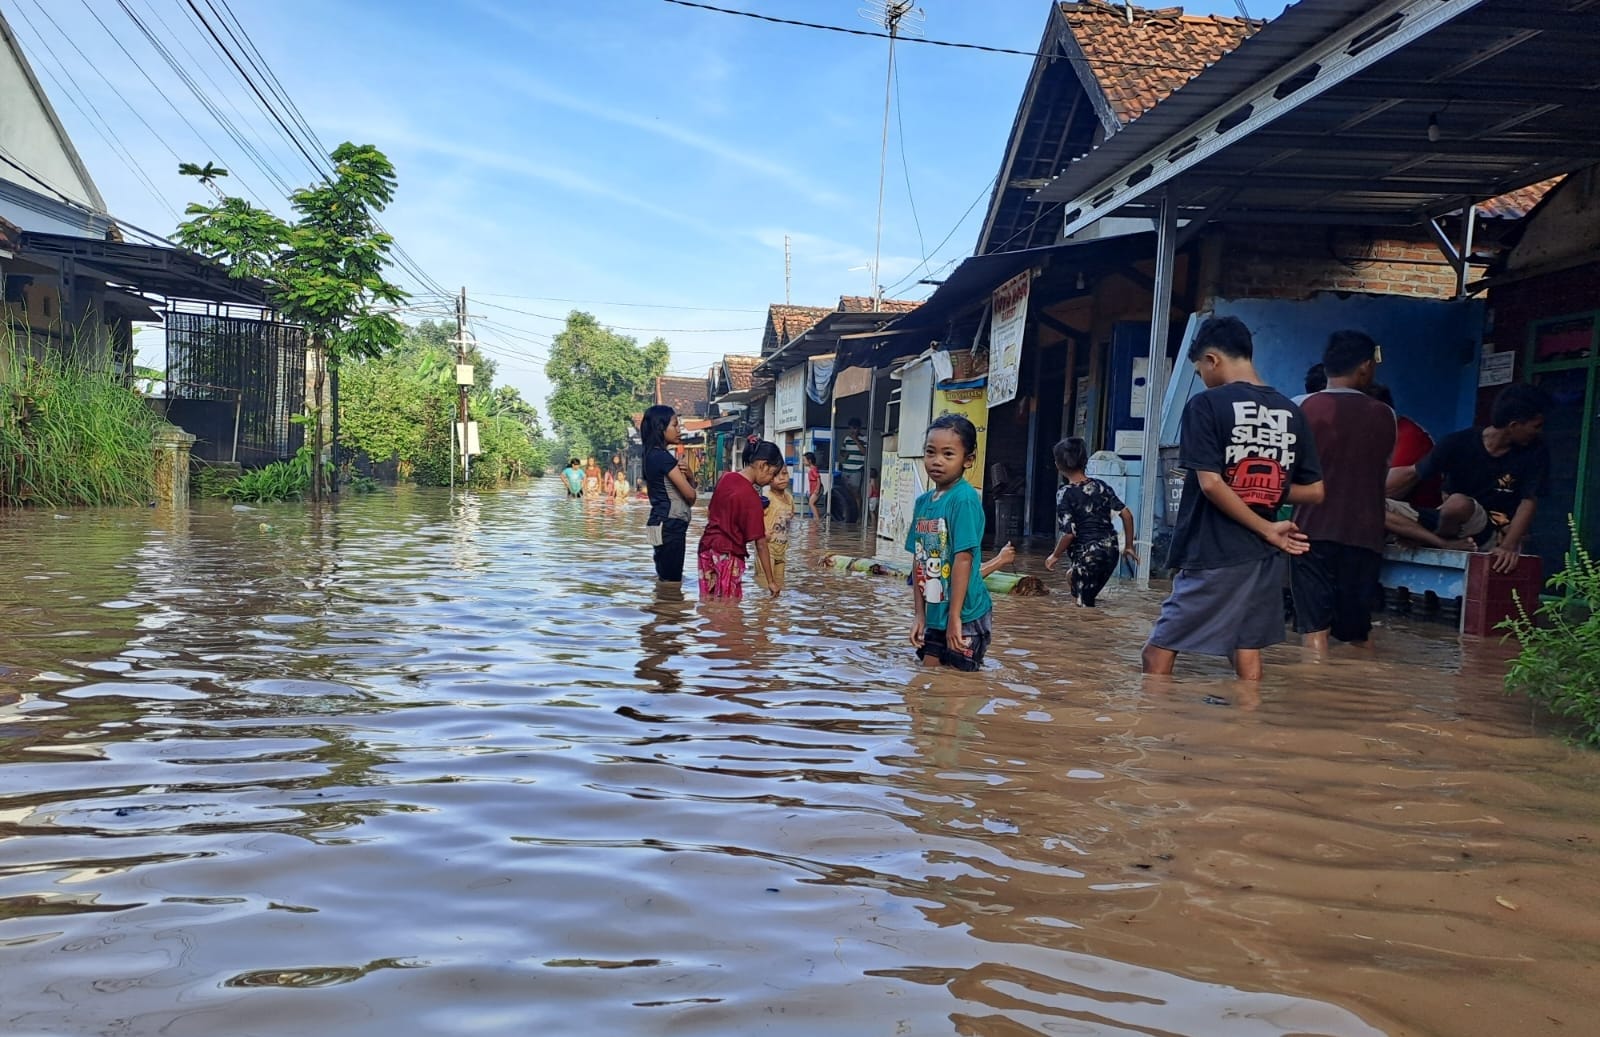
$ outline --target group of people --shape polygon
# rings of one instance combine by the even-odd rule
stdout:
[[[1182,411],[1179,460],[1186,479],[1167,559],[1175,578],[1142,654],[1145,673],[1168,675],[1184,652],[1227,657],[1242,680],[1260,679],[1262,650],[1285,639],[1284,590],[1291,592],[1296,628],[1308,648],[1323,653],[1332,640],[1363,646],[1369,644],[1382,552],[1390,536],[1436,547],[1487,552],[1498,573],[1515,569],[1546,482],[1549,455],[1540,438],[1549,401],[1537,387],[1513,384],[1498,394],[1488,426],[1454,432],[1434,445],[1419,426],[1396,415],[1388,392],[1375,380],[1383,350],[1369,335],[1352,329],[1333,333],[1325,346],[1320,382],[1296,403],[1263,381],[1255,367],[1251,331],[1235,317],[1213,317],[1201,324],[1186,355],[1205,386]],[[915,503],[904,546],[912,557],[912,643],[924,665],[980,670],[992,635],[992,603],[984,579],[1013,556],[1009,543],[988,566],[981,560],[985,521],[981,496],[964,477],[977,458],[977,429],[962,415],[934,419],[926,434],[922,460],[931,486]],[[697,555],[702,598],[739,598],[752,544],[759,584],[776,597],[784,588],[784,565],[795,504],[782,451],[753,435],[743,451],[742,468],[723,477],[714,489]],[[1058,542],[1044,564],[1051,571],[1067,559],[1073,600],[1090,609],[1119,564],[1137,562],[1132,513],[1109,485],[1086,474],[1089,452],[1082,438],[1056,444]],[[677,458],[678,418],[670,407],[656,406],[640,422],[650,511],[648,528],[660,581],[682,582],[690,511],[699,492],[686,465]]]
[[[790,529],[796,510],[785,459],[777,445],[751,435],[741,455],[741,469],[725,474],[714,487],[696,556],[701,598],[741,598],[751,545],[756,550],[758,585],[775,597],[783,591]],[[699,491],[688,464],[672,450],[681,444],[679,416],[670,406],[656,405],[646,410],[640,422],[640,436],[644,449],[644,482],[651,507],[646,526],[659,582],[672,584],[682,583],[689,519]]]
[[[1322,363],[1326,386],[1303,397],[1298,405],[1262,381],[1254,366],[1252,334],[1236,317],[1210,318],[1199,328],[1187,355],[1207,389],[1189,400],[1182,415],[1179,464],[1187,474],[1168,560],[1175,579],[1142,656],[1145,672],[1167,675],[1182,652],[1226,656],[1241,679],[1260,679],[1261,650],[1284,640],[1285,560],[1296,626],[1308,648],[1325,652],[1331,640],[1368,645],[1382,554],[1389,535],[1429,546],[1487,552],[1495,572],[1514,571],[1545,485],[1549,459],[1540,437],[1549,400],[1533,385],[1510,385],[1495,399],[1489,424],[1449,434],[1419,457],[1399,454],[1402,423],[1376,377],[1383,350],[1369,335],[1348,329],[1329,336]],[[1436,479],[1439,496],[1431,500],[1416,493]]]
[[[620,456],[613,456],[611,465],[603,470],[592,456],[585,462],[576,457],[571,458],[568,465],[562,472],[562,480],[569,498],[606,499],[626,500],[630,495],[629,480]]]

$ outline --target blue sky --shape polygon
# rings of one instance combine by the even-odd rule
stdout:
[[[583,308],[644,341],[660,333],[672,344],[672,372],[701,375],[718,355],[757,351],[765,307],[784,300],[783,236],[792,238],[794,303],[832,306],[840,294],[870,293],[885,84],[886,41],[781,26],[647,0],[466,0],[448,4],[410,0],[229,0],[237,16],[324,144],[350,139],[383,148],[399,169],[400,195],[383,220],[427,275],[452,290],[466,285],[478,340],[500,364],[500,381],[518,386],[543,409],[547,346],[569,308]],[[153,49],[114,0],[10,0],[5,13],[114,214],[163,233],[198,186],[175,175],[176,159],[220,162],[281,212],[282,195]],[[881,266],[884,285],[910,280],[969,254],[1031,62],[1028,58],[903,43],[899,49],[899,119],[891,123]],[[128,0],[278,176],[296,185],[310,181],[309,167],[271,127],[238,77],[200,34],[183,0]],[[1028,50],[1036,47],[1050,7],[1044,0],[924,0],[926,36]],[[720,5],[841,26],[863,27],[862,0],[726,0]],[[1237,14],[1236,3],[1189,3],[1190,12]],[[1276,16],[1284,4],[1254,1],[1252,16]],[[930,289],[909,284],[892,294],[919,298]]]

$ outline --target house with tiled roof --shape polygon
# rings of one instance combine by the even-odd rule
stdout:
[[[653,400],[654,404],[670,406],[682,417],[707,417],[709,410],[708,380],[701,378],[677,376],[662,376],[657,378]]]
[[[789,342],[813,327],[833,310],[828,307],[771,304],[768,309],[760,353],[762,357],[771,356]]]
[[[1035,64],[1017,113],[975,254],[1024,249],[1056,242],[1061,226],[1060,206],[1040,205],[1031,198],[1035,190],[1174,91],[1260,28],[1262,21],[1216,15],[1194,16],[1178,8],[1148,9],[1102,0],[1052,3]]]

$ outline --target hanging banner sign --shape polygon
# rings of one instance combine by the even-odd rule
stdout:
[[[987,407],[993,408],[1013,400],[1017,396],[1021,356],[1032,271],[1023,271],[998,288],[992,295],[990,334],[990,362],[987,391]]]
[[[775,412],[773,424],[776,431],[785,432],[797,430],[804,426],[806,407],[805,383],[807,371],[806,365],[802,364],[782,373],[778,378],[774,402]]]

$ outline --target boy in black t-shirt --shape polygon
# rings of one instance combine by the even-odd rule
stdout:
[[[1178,653],[1188,652],[1229,657],[1242,680],[1260,680],[1262,649],[1284,640],[1283,591],[1287,576],[1286,557],[1307,552],[1310,543],[1292,521],[1274,521],[1279,506],[1318,504],[1324,496],[1315,447],[1301,411],[1287,398],[1262,382],[1253,365],[1253,342],[1248,328],[1235,317],[1214,317],[1201,324],[1187,355],[1208,390],[1190,399],[1182,415],[1179,464],[1188,471],[1168,561],[1177,574],[1143,654],[1144,673],[1170,675]]]
[[[1491,568],[1502,574],[1516,569],[1523,539],[1531,527],[1539,498],[1545,493],[1549,463],[1548,449],[1540,440],[1550,400],[1542,390],[1532,385],[1512,384],[1500,392],[1493,405],[1489,427],[1469,428],[1447,435],[1417,465],[1393,468],[1388,475],[1387,496],[1401,499],[1420,482],[1442,474],[1445,498],[1438,509],[1418,509],[1389,515],[1389,528],[1404,537],[1412,523],[1442,539],[1466,538],[1491,555]]]

